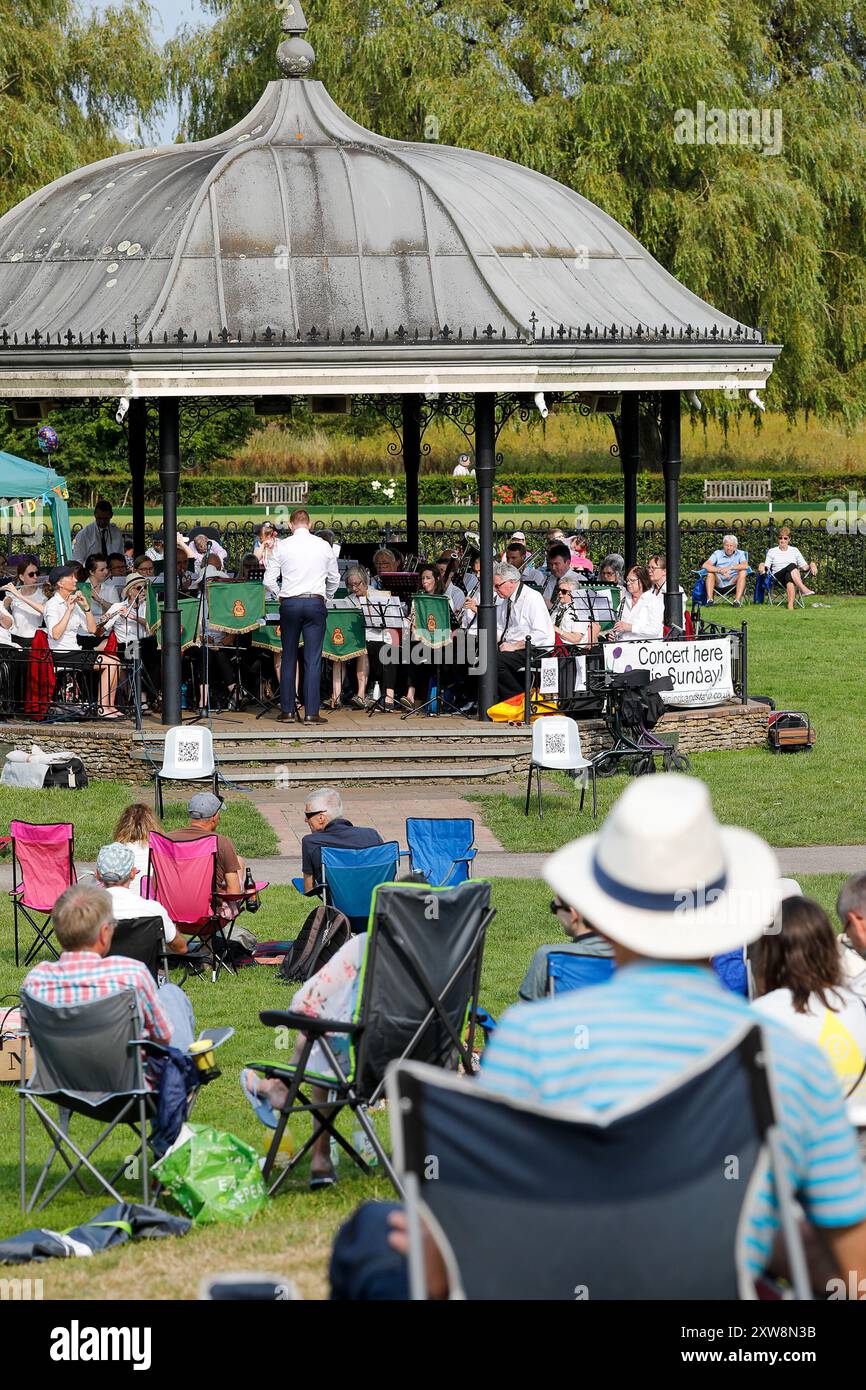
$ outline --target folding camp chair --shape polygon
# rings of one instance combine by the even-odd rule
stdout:
[[[123,919],[116,923],[107,956],[121,956],[138,961],[146,966],[155,982],[159,983],[159,975],[167,976],[166,946],[163,929],[163,921],[161,916],[143,916],[135,918]]]
[[[394,1162],[405,1189],[410,1249],[409,1269],[412,1297],[426,1298],[421,1217],[441,1248],[452,1296],[492,1300],[726,1300],[755,1298],[754,1280],[747,1263],[748,1212],[768,1167],[773,1180],[795,1298],[810,1299],[809,1281],[775,1113],[761,1028],[746,1019],[738,1032],[684,1075],[650,1093],[644,1101],[628,1101],[601,1111],[529,1104],[488,1093],[478,1085],[408,1060],[389,1068],[387,1087]],[[729,1180],[732,1155],[738,1162],[736,1180]]]
[[[736,599],[736,580],[720,588],[718,581],[714,588],[713,603],[720,601],[732,606],[737,606]],[[744,588],[741,605],[745,605],[749,600],[747,591],[749,578],[754,572],[750,566],[746,570],[746,587]],[[706,583],[706,576],[708,572],[704,569],[690,571],[694,576],[700,576]],[[704,605],[708,604],[708,599],[705,595],[700,601]]]
[[[400,852],[396,841],[366,848],[346,848],[322,847],[322,896],[325,903],[344,913],[350,920],[354,932],[366,930],[374,891],[378,885],[395,880],[398,876]]]
[[[547,956],[547,995],[557,995],[585,987],[603,983],[610,979],[615,969],[615,961],[608,957],[592,957],[564,951],[550,951]]]
[[[580,811],[582,812],[588,778],[592,785],[592,815],[595,820],[597,813],[596,767],[593,760],[585,757],[582,751],[579,727],[576,721],[566,716],[544,716],[535,720],[532,727],[532,750],[526,791],[525,816],[529,814],[533,773],[537,780],[537,799],[539,818],[543,813],[542,804],[541,769],[559,770],[581,775]]]
[[[298,1062],[250,1062],[250,1067],[264,1076],[282,1078],[289,1090],[263,1169],[266,1180],[270,1177],[288,1120],[294,1113],[313,1112],[313,1133],[295,1154],[269,1190],[273,1195],[324,1129],[365,1173],[370,1165],[336,1128],[337,1115],[346,1106],[357,1118],[368,1140],[399,1193],[399,1182],[366,1111],[382,1096],[387,1063],[400,1058],[416,1058],[440,1067],[455,1067],[461,1062],[467,1071],[475,1070],[472,1056],[485,932],[496,911],[490,907],[490,883],[475,881],[441,889],[410,883],[386,883],[375,890],[353,1020],[342,1022],[275,1010],[259,1014],[267,1026],[297,1029],[303,1034]],[[335,1054],[328,1034],[348,1035],[351,1061],[345,1068]],[[331,1071],[327,1075],[307,1070],[314,1043],[320,1043]],[[327,1087],[327,1100],[319,1101],[307,1097],[309,1086]]]
[[[202,958],[200,947],[210,953],[212,978],[214,984],[223,968],[236,975],[230,956],[230,942],[235,918],[221,916],[221,900],[217,888],[217,835],[205,835],[195,840],[176,842],[157,832],[151,832],[149,839],[149,854],[147,878],[147,898],[161,902],[181,933],[196,940],[196,962],[190,962],[193,968]]]
[[[781,581],[768,569],[765,573],[765,594],[767,602],[772,606],[787,606],[787,585]],[[795,606],[804,610],[805,606],[804,596],[795,585]],[[815,576],[809,574],[807,584],[811,588],[815,582]]]
[[[474,821],[469,818],[406,818],[406,838],[411,872],[424,875],[433,887],[450,887],[467,880],[471,877],[471,865],[478,851],[474,847]]]
[[[125,1202],[114,1186],[133,1161],[140,1164],[144,1205],[149,1205],[150,1187],[147,1122],[158,1114],[158,1093],[148,1088],[145,1077],[145,1058],[166,1053],[166,1047],[144,1038],[136,992],[130,988],[77,1006],[49,1005],[22,991],[21,1007],[35,1055],[35,1069],[26,1084],[18,1088],[20,1107],[20,1197],[22,1210],[33,1211],[57,1155],[67,1167],[66,1173],[36,1208],[44,1209],[72,1178],[86,1194],[80,1173],[85,1168],[117,1203]],[[26,1188],[26,1116],[28,1106],[35,1112],[53,1144],[28,1202]],[[138,1144],[133,1154],[127,1154],[109,1180],[90,1160],[120,1124],[131,1127]],[[72,1114],[106,1125],[85,1152],[69,1135]],[[199,1036],[213,1051],[235,1034],[231,1026],[204,1030]],[[187,1117],[200,1086],[220,1075],[215,1067],[197,1073],[197,1086],[187,1097]],[[45,1107],[56,1106],[59,1112],[56,1121]]]
[[[13,887],[10,894],[12,900],[15,946],[15,964],[19,966],[19,915],[31,927],[36,937],[23,962],[25,968],[44,945],[56,959],[59,954],[52,943],[51,913],[59,896],[76,881],[73,826],[69,823],[35,824],[14,820],[9,827],[13,853]]]
[[[146,1125],[155,1112],[156,1095],[146,1087],[141,1041],[142,1027],[135,991],[125,990],[83,1005],[53,1006],[40,1002],[22,990],[22,1010],[35,1053],[35,1070],[28,1083],[17,1090],[20,1100],[20,1190],[22,1210],[32,1211],[58,1154],[68,1168],[65,1175],[39,1204],[40,1211],[74,1178],[81,1190],[87,1192],[79,1174],[86,1168],[117,1203],[124,1200],[114,1187],[129,1159],[107,1180],[90,1159],[118,1125],[129,1125],[136,1133],[141,1155],[143,1202],[150,1202]],[[26,1187],[26,1106],[32,1107],[52,1141],[52,1147],[27,1204]],[[79,1114],[106,1126],[85,1152],[69,1136],[71,1114]],[[58,1121],[49,1114],[46,1104],[59,1107]],[[78,1160],[73,1165],[69,1153]]]

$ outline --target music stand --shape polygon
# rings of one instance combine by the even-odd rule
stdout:
[[[378,616],[379,623],[369,625],[379,627],[383,630],[393,629],[398,626],[398,615],[397,610],[399,606],[399,625],[402,638],[403,624],[405,620],[402,604],[397,594],[389,590],[375,590],[368,588],[366,596],[367,614],[372,608]],[[370,718],[379,709],[386,710],[385,701],[385,692],[384,687],[380,689],[380,694],[367,711]],[[400,575],[394,574],[386,577],[404,579],[419,579],[414,575]],[[387,621],[390,609],[391,622]]]

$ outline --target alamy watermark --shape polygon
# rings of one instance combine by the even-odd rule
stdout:
[[[847,498],[830,498],[826,504],[827,517],[826,530],[829,535],[862,535],[866,534],[866,498],[852,490],[848,492]]]
[[[738,146],[760,150],[765,156],[778,155],[782,149],[782,113],[780,108],[730,108],[708,107],[704,101],[698,101],[694,109],[678,108],[674,113],[674,139],[677,144],[720,146]]]

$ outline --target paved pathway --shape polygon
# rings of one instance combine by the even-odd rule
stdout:
[[[477,848],[481,851],[503,852],[503,846],[482,822],[480,808],[470,800],[461,796],[448,786],[425,785],[408,794],[405,787],[359,789],[349,788],[344,795],[345,814],[354,825],[374,825],[385,841],[395,839],[404,847],[405,821],[409,817],[431,815],[438,818],[469,817],[475,819]],[[304,788],[288,792],[284,791],[254,799],[258,810],[273,828],[277,836],[280,854],[295,860],[300,859],[300,839],[307,832],[304,816]]]

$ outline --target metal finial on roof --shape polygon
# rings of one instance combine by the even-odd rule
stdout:
[[[311,45],[301,36],[307,32],[308,26],[299,0],[278,0],[279,7],[283,12],[281,28],[283,32],[291,36],[281,42],[277,50],[277,63],[284,77],[297,79],[306,77],[312,69],[315,59],[315,52]]]

